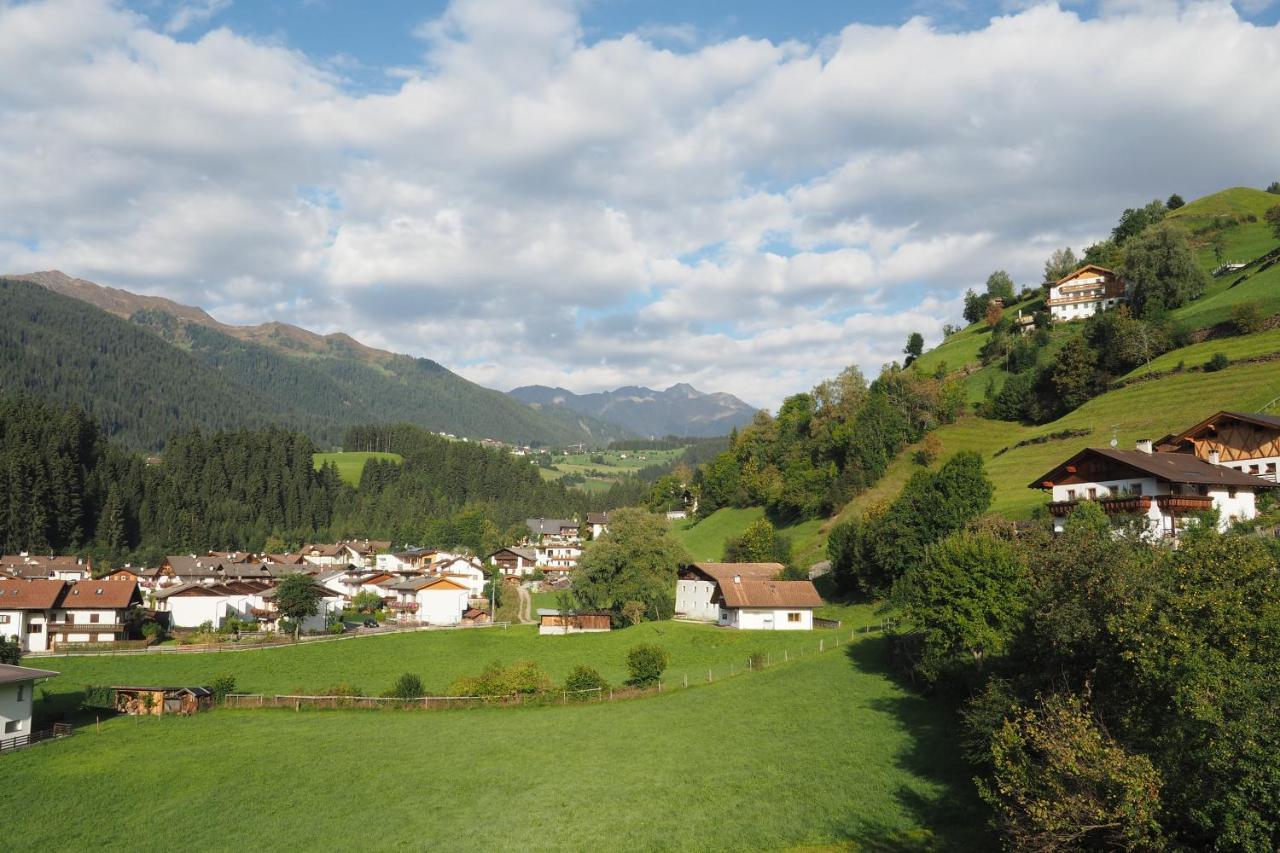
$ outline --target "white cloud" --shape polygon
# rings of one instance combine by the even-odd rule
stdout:
[[[224,11],[232,5],[232,0],[202,0],[202,2],[188,3],[182,4],[176,8],[164,26],[165,33],[178,34],[195,25],[206,23],[218,14]]]
[[[1257,105],[1280,102],[1279,32],[1243,21],[1226,3],[1114,6],[1092,20],[1050,5],[1020,8],[973,32],[944,31],[919,18],[898,27],[851,26],[811,44],[648,30],[587,43],[575,3],[459,0],[432,22],[406,22],[422,40],[424,57],[388,94],[347,89],[332,57],[314,57],[222,29],[182,42],[105,0],[44,0],[0,9],[0,269],[50,268],[204,305],[227,321],[285,319],[325,331],[345,329],[374,344],[431,357],[495,388],[538,382],[586,390],[622,384],[689,382],[770,405],[855,361],[870,373],[895,356],[911,330],[937,341],[943,324],[958,320],[958,296],[998,266],[1033,284],[1049,251],[1101,237],[1121,209],[1176,191],[1188,198],[1229,185],[1270,182],[1280,116]],[[213,0],[168,21],[178,33],[225,5]]]

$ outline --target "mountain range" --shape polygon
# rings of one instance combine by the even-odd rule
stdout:
[[[280,321],[241,327],[220,322],[201,309],[90,282],[54,270],[0,278],[0,307],[8,321],[0,330],[0,390],[27,392],[83,407],[103,424],[109,435],[139,449],[160,449],[171,434],[195,428],[214,429],[277,423],[307,432],[321,445],[338,445],[348,426],[372,422],[409,422],[435,431],[530,445],[605,444],[611,440],[649,434],[654,418],[642,417],[634,424],[616,416],[603,418],[573,406],[532,404],[470,382],[433,361],[372,348],[343,333],[322,335]],[[691,426],[708,420],[691,410]],[[679,434],[706,434],[676,429]]]
[[[612,423],[626,424],[629,429],[645,437],[679,436],[704,437],[723,435],[750,422],[757,410],[727,392],[704,393],[685,383],[678,383],[662,391],[636,386],[623,387],[616,390],[578,395],[565,389],[538,385],[518,387],[509,392],[511,396],[544,412],[564,410]]]

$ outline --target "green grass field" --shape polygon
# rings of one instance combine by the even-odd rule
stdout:
[[[912,694],[889,677],[884,640],[874,635],[840,648],[714,684],[638,700],[587,705],[452,711],[214,711],[188,718],[117,718],[73,736],[0,758],[5,783],[0,789],[5,851],[71,849],[147,851],[196,846],[201,849],[702,850],[778,849],[823,845],[824,849],[869,850],[991,849],[980,807],[958,756],[952,719],[939,704]]]
[[[699,561],[718,561],[722,558],[725,542],[730,538],[740,536],[750,524],[764,517],[764,509],[757,507],[747,508],[729,508],[721,509],[701,520],[689,519],[673,522],[671,526],[672,533],[680,540],[693,558]]]
[[[44,687],[52,710],[69,713],[79,705],[84,685],[141,684],[203,685],[220,673],[234,674],[239,692],[313,695],[340,683],[351,685],[377,696],[406,671],[418,675],[432,695],[445,695],[450,682],[460,675],[475,674],[491,662],[536,661],[558,682],[580,663],[596,668],[613,684],[621,683],[626,677],[625,656],[628,649],[641,642],[657,644],[670,653],[669,677],[705,678],[708,668],[726,676],[732,667],[740,669],[754,650],[781,655],[783,648],[798,649],[801,642],[812,644],[878,621],[870,606],[826,607],[820,613],[846,622],[842,629],[816,631],[801,638],[789,632],[738,632],[705,625],[670,622],[648,623],[603,634],[539,637],[536,626],[382,635],[272,649],[236,652],[53,658],[43,659],[43,665],[62,674]],[[534,606],[555,607],[553,595],[551,604],[535,599]]]
[[[318,469],[327,463],[333,463],[337,468],[339,475],[343,481],[353,486],[358,486],[365,464],[372,459],[390,460],[398,463],[403,460],[399,454],[379,452],[334,452],[313,454],[313,464]]]
[[[684,447],[680,449],[635,451],[600,450],[579,454],[556,455],[551,458],[555,469],[539,467],[539,472],[544,479],[555,480],[567,475],[585,476],[586,482],[573,486],[586,491],[605,492],[623,476],[634,473],[648,466],[666,464],[684,453]]]
[[[1248,359],[1280,353],[1280,327],[1256,334],[1210,340],[1166,353],[1152,360],[1150,364],[1139,367],[1122,377],[1122,381],[1128,382],[1152,373],[1162,373],[1174,370],[1180,363],[1189,368],[1202,366],[1217,353],[1223,353],[1232,361]]]

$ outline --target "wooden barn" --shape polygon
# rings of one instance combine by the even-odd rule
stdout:
[[[540,635],[560,635],[576,633],[606,632],[611,630],[611,614],[606,611],[565,611],[550,609],[538,609]]]
[[[168,714],[189,715],[212,708],[214,697],[212,691],[206,687],[113,686],[115,708],[117,712],[129,715],[161,715]]]

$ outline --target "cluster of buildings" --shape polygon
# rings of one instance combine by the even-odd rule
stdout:
[[[526,519],[527,534],[520,543],[498,549],[487,558],[490,565],[498,567],[504,578],[514,580],[532,577],[538,573],[552,582],[567,581],[576,567],[586,541],[594,540],[608,531],[608,513],[586,513],[584,522],[576,519],[532,518]]]
[[[1234,522],[1256,519],[1258,495],[1280,484],[1280,417],[1262,414],[1221,411],[1183,431],[1154,441],[1141,439],[1132,450],[1087,447],[1028,484],[1030,488],[1046,490],[1051,495],[1048,508],[1053,517],[1055,530],[1061,532],[1067,518],[1084,501],[1094,501],[1109,515],[1136,518],[1152,536],[1176,539],[1187,524],[1205,512],[1217,511],[1219,530],[1225,530]]]

